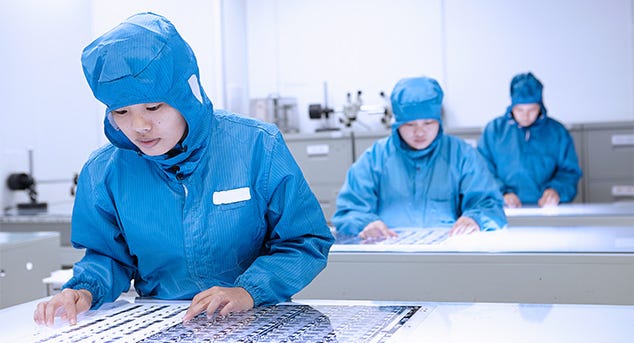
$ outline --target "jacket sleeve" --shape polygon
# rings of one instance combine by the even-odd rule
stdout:
[[[502,194],[511,193],[517,193],[517,191],[504,184],[503,180],[499,178],[495,161],[496,137],[495,127],[491,121],[485,128],[478,142],[477,149],[481,156],[482,156],[487,168],[490,172],[496,187]]]
[[[352,165],[347,174],[343,185],[338,195],[336,203],[336,211],[333,216],[332,221],[337,230],[338,234],[354,236],[358,235],[369,223],[380,219],[377,213],[378,209],[378,180],[373,169],[374,162],[377,157],[376,149],[371,149],[366,152]]]
[[[486,167],[484,159],[475,150],[468,147],[463,148],[464,158],[461,162],[462,172],[459,191],[461,199],[461,215],[469,217],[475,220],[479,225],[482,231],[486,231],[495,230],[503,228],[508,224],[504,210],[504,201],[502,195],[498,190],[493,176]]]
[[[262,167],[269,174],[266,178],[268,198],[266,217],[268,232],[261,253],[243,274],[236,279],[235,286],[244,288],[254,297],[255,305],[272,304],[289,300],[291,296],[298,292],[312,281],[326,265],[329,250],[334,240],[319,204],[304,178],[302,173],[282,138],[277,132],[268,164]]]
[[[559,194],[561,202],[569,202],[573,201],[576,195],[578,182],[582,175],[573,141],[569,133],[565,130],[558,155],[558,164],[552,178],[546,183],[546,188],[554,188]]]
[[[85,289],[91,292],[93,297],[91,308],[97,308],[104,303],[116,300],[121,294],[129,289],[134,270],[133,260],[128,251],[127,246],[119,228],[114,213],[114,207],[104,191],[103,172],[92,173],[98,170],[88,162],[80,174],[77,186],[77,191],[73,209],[72,222],[71,243],[76,248],[85,248],[86,252],[84,257],[74,265],[73,277],[62,288]]]

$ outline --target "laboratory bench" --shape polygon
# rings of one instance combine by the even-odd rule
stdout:
[[[376,300],[463,302],[485,302],[634,305],[634,226],[588,226],[542,227],[518,226],[496,231],[448,237],[448,228],[419,229],[413,228],[398,229],[399,237],[377,242],[368,242],[349,237],[338,237],[330,251],[326,268],[304,289],[295,296],[299,299]]]
[[[11,211],[0,214],[0,232],[54,232],[58,233],[58,239],[60,248],[57,256],[59,256],[57,270],[61,267],[70,267],[82,258],[84,254],[83,250],[73,248],[70,243],[71,227],[71,219],[72,205],[66,206],[51,206],[48,212],[28,215],[21,214]]]
[[[59,253],[59,234],[55,232],[20,232],[14,233],[0,232],[0,308],[6,307],[46,296],[46,291],[43,287],[42,279],[49,276],[51,272],[59,268],[56,259]]]
[[[508,225],[512,227],[517,226],[634,226],[634,202],[630,201],[622,201],[624,202],[600,203],[567,203],[552,207],[525,206],[518,208],[505,208],[504,210],[508,221]]]
[[[614,305],[556,304],[416,302],[368,301],[307,300],[257,307],[248,311],[207,319],[203,313],[186,324],[181,323],[189,302],[136,302],[133,297],[106,304],[99,309],[80,314],[78,324],[71,326],[59,321],[52,327],[39,327],[33,321],[33,312],[38,300],[0,310],[0,341],[7,342],[196,342],[226,341],[265,342],[444,342],[631,342],[634,325],[634,306]]]

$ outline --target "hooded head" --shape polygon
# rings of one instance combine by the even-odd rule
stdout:
[[[106,105],[105,134],[114,145],[126,149],[140,151],[117,127],[110,114],[113,110],[136,104],[165,102],[179,111],[187,121],[187,136],[175,148],[175,153],[157,158],[165,160],[176,155],[182,155],[173,164],[183,160],[202,144],[205,128],[213,111],[213,107],[199,83],[199,73],[196,59],[190,47],[166,18],[152,13],[141,13],[132,16],[88,45],[84,50],[82,56],[82,63],[84,74],[95,97]],[[190,145],[189,154],[182,154],[188,151]]]
[[[540,109],[538,116],[531,125],[541,122],[546,117],[547,113],[546,109],[544,105],[542,95],[543,85],[531,72],[519,74],[513,77],[511,81],[510,87],[511,105],[507,108],[506,115],[509,119],[513,118],[513,109],[515,105],[538,104]]]
[[[512,102],[512,106],[519,104],[524,104],[537,103],[542,104],[542,96],[543,84],[530,72],[528,73],[518,74],[512,79],[510,87],[510,93]]]
[[[444,93],[436,80],[426,77],[416,77],[414,78],[404,78],[397,82],[391,94],[391,103],[395,121],[393,127],[397,128],[406,123],[414,120],[425,119],[434,119],[441,123],[441,107]]]

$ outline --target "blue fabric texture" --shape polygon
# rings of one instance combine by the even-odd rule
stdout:
[[[478,150],[486,161],[489,169],[494,175],[499,189],[503,194],[515,193],[523,204],[536,204],[545,190],[551,187],[558,192],[562,203],[573,201],[577,193],[577,185],[582,175],[572,137],[562,124],[548,115],[542,99],[542,84],[530,73],[516,75],[511,82],[511,95],[512,103],[503,115],[490,121],[485,127],[478,143]],[[520,127],[513,118],[512,107],[519,103],[539,103],[541,107],[540,115],[530,127]]]
[[[542,97],[543,85],[531,72],[519,74],[513,77],[510,87],[510,92],[512,101],[512,105],[536,103],[542,104]]]
[[[551,187],[559,193],[560,201],[565,203],[573,201],[577,193],[577,185],[582,175],[572,137],[564,126],[556,120],[542,113],[537,121],[529,127],[520,127],[508,113],[493,120],[486,125],[478,143],[478,149],[486,161],[489,169],[494,174],[499,189],[503,194],[510,193],[515,193],[523,204],[536,204],[545,190]]]
[[[431,78],[425,77],[414,77],[412,78],[406,78],[399,80],[393,89],[390,99],[395,120],[393,126],[398,128],[405,123],[415,120],[426,119],[433,119],[441,122],[441,107],[443,99],[443,92],[437,81]]]
[[[74,275],[63,288],[85,288],[93,294],[92,309],[113,300],[129,288],[131,279],[139,295],[164,299],[190,299],[198,293],[213,286],[242,287],[250,293],[257,306],[285,301],[308,284],[325,266],[329,249],[334,240],[320,207],[275,125],[221,111],[216,111],[200,86],[195,58],[192,51],[168,20],[153,13],[141,13],[130,18],[89,45],[84,51],[82,61],[86,78],[95,96],[107,106],[105,132],[111,143],[95,151],[81,170],[72,217],[72,243],[75,248],[86,248],[86,256],[74,266]],[[187,138],[171,152],[162,156],[147,156],[139,151],[108,118],[109,111],[128,105],[162,101],[179,110],[188,124]],[[232,201],[218,201],[222,194],[241,189],[241,195]]]
[[[497,230],[506,226],[507,222],[503,209],[503,200],[485,163],[475,149],[459,138],[448,135],[443,135],[436,139],[434,148],[417,151],[403,148],[402,138],[394,130],[391,135],[374,143],[353,165],[349,170],[344,183],[337,198],[337,209],[331,220],[339,235],[356,235],[371,222],[381,220],[390,228],[417,227],[451,227],[461,215],[470,217],[478,223],[482,231]]]
[[[413,149],[399,136],[398,129],[400,125],[394,124],[391,135],[374,143],[350,168],[337,199],[337,207],[332,219],[339,235],[357,235],[371,222],[381,220],[390,228],[415,227],[452,227],[460,216],[470,217],[478,223],[482,231],[494,230],[506,227],[507,221],[503,209],[503,199],[484,161],[475,149],[459,138],[443,134],[442,124],[435,139],[427,148],[420,150]],[[392,92],[392,102],[397,124],[419,119],[439,119],[443,92],[435,80],[427,78],[412,78],[399,81]]]

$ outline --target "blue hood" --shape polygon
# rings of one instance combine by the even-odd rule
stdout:
[[[518,74],[511,81],[510,88],[511,104],[507,108],[505,114],[506,117],[513,121],[512,112],[513,107],[518,104],[525,104],[538,103],[541,107],[539,116],[533,125],[541,123],[547,117],[547,111],[543,103],[543,85],[531,72]]]
[[[392,133],[397,149],[404,151],[409,156],[413,158],[419,158],[427,155],[434,150],[442,136],[443,132],[441,117],[441,108],[444,95],[443,90],[435,79],[424,77],[414,77],[412,78],[404,78],[398,81],[391,94],[391,103],[395,121],[392,127]],[[422,150],[414,150],[401,138],[398,129],[401,125],[411,121],[421,119],[431,119],[439,121],[439,131],[434,141],[426,148]]]
[[[168,154],[160,156],[143,156],[160,164],[167,169],[197,155],[200,149],[204,148],[213,113],[213,106],[200,85],[197,62],[192,50],[179,34],[171,22],[159,15],[151,13],[141,13],[132,16],[87,46],[83,51],[82,60],[83,71],[94,96],[107,106],[104,123],[104,131],[111,143],[119,148],[133,150],[142,155],[141,151],[116,127],[110,116],[110,112],[122,107],[143,103],[164,102],[177,109],[184,117],[188,125],[187,137]]]
[[[398,127],[407,122],[422,119],[433,119],[441,122],[441,107],[444,94],[440,86],[436,80],[425,77],[416,77],[414,78],[406,78],[399,80],[393,89],[390,99],[395,120],[393,127]]]

